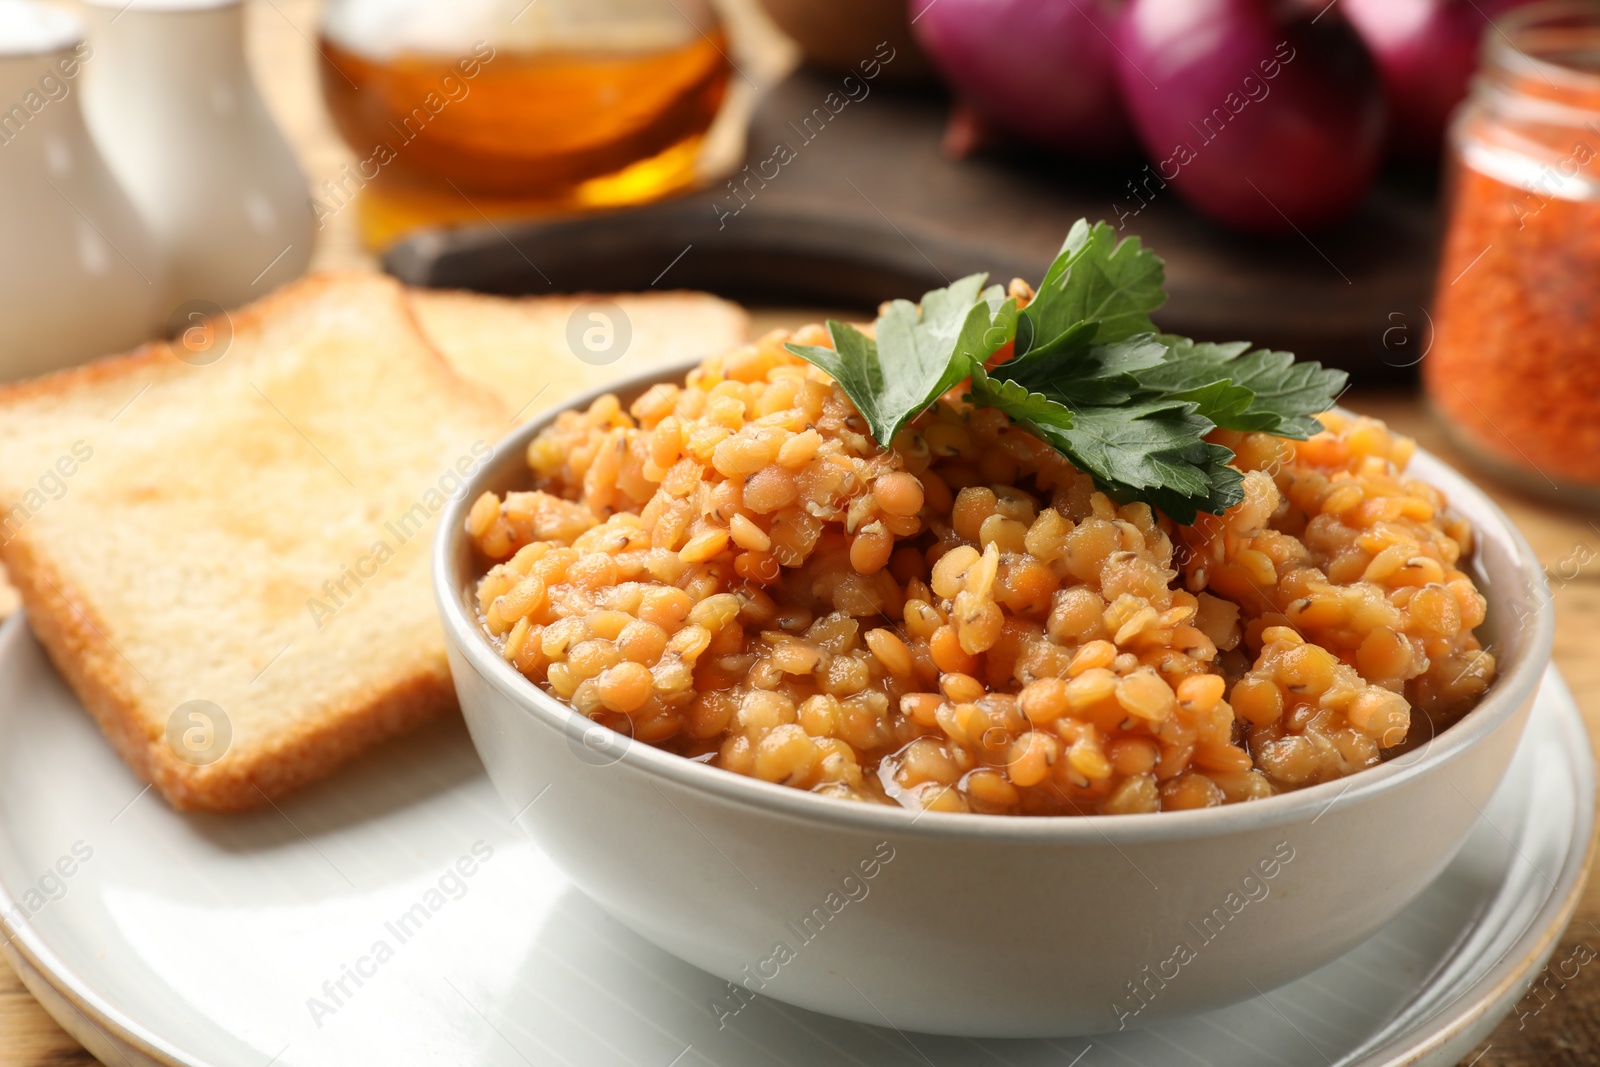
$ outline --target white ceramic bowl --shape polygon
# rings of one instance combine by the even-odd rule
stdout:
[[[661,948],[728,981],[726,995],[705,1005],[710,1021],[723,1025],[755,994],[870,1024],[967,1036],[1053,1036],[1119,1029],[1234,1002],[1299,977],[1346,952],[1398,914],[1450,861],[1507,767],[1551,651],[1553,619],[1542,568],[1501,511],[1463,476],[1420,451],[1412,471],[1441,488],[1478,531],[1477,569],[1491,606],[1482,634],[1499,659],[1499,675],[1479,706],[1424,747],[1344,780],[1241,805],[1149,815],[1041,818],[919,813],[826,798],[720,770],[629,740],[575,713],[504,663],[478,624],[472,588],[481,571],[464,532],[465,513],[478,494],[526,487],[525,444],[555,418],[553,412],[513,433],[443,515],[435,544],[434,579],[457,689],[474,742],[497,789],[528,833],[612,916]],[[682,367],[617,386],[625,402],[657,380],[681,379]]]

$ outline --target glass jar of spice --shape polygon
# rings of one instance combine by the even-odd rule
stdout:
[[[1600,2],[1558,0],[1522,8],[1500,22],[1486,36],[1482,68],[1468,100],[1456,116],[1451,133],[1448,222],[1436,294],[1434,345],[1422,367],[1429,399],[1461,445],[1488,466],[1531,488],[1560,493],[1564,498],[1600,502]]]

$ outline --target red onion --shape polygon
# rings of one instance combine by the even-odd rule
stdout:
[[[1198,209],[1231,226],[1254,232],[1287,233],[1327,225],[1347,214],[1361,201],[1375,176],[1384,130],[1384,101],[1375,64],[1360,39],[1328,0],[1132,0],[1116,27],[1119,82],[1136,130],[1159,175]]]
[[[1383,80],[1390,108],[1390,145],[1399,155],[1428,161],[1438,156],[1450,114],[1465,95],[1471,75],[1477,67],[1480,43],[1492,19],[1529,0],[1343,0],[1341,5],[1374,54]]]
[[[1106,157],[1124,152],[1134,145],[1117,89],[1111,32],[1123,0],[909,0],[913,32],[957,93],[993,124],[1022,139],[1060,152],[1085,157]]]

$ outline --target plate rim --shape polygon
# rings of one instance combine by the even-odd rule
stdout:
[[[49,986],[107,1041],[123,1045],[163,1067],[217,1067],[192,1058],[105,1000],[84,977],[67,967],[30,923],[18,928],[9,917],[18,904],[4,880],[0,881],[0,951],[30,994],[73,1039],[88,1048],[76,1020],[64,1020],[49,1010],[49,1004],[37,995],[27,981],[29,975]],[[20,609],[0,624],[0,661],[14,653],[13,648],[25,636],[36,641],[25,622],[25,610]],[[55,663],[44,653],[54,671]]]
[[[1548,895],[1536,918],[1518,938],[1512,950],[1468,987],[1468,993],[1451,1004],[1448,1021],[1435,1025],[1438,1015],[1403,1032],[1343,1067],[1400,1067],[1422,1063],[1521,994],[1521,983],[1550,957],[1577,908],[1600,842],[1600,826],[1596,819],[1596,769],[1585,720],[1560,670],[1551,663],[1538,689],[1553,685],[1564,710],[1556,722],[1569,744],[1563,746],[1566,764],[1584,804],[1580,804],[1570,842],[1587,839],[1582,847],[1571,847],[1555,881],[1558,891]],[[76,1041],[88,1048],[96,1037],[111,1044],[120,1055],[131,1052],[163,1067],[221,1067],[216,1063],[195,1057],[111,1004],[88,977],[70,968],[30,923],[18,928],[8,917],[17,903],[6,884],[0,879],[0,951],[39,1005]],[[14,644],[31,636],[21,611],[0,623],[0,660],[12,653]],[[43,983],[78,1015],[62,1019],[34,989],[34,982]]]
[[[1570,849],[1554,884],[1566,891],[1548,895],[1535,920],[1521,933],[1512,949],[1467,988],[1472,999],[1462,1008],[1463,996],[1446,1009],[1454,1017],[1442,1028],[1430,1025],[1437,1016],[1408,1029],[1343,1067],[1400,1067],[1423,1063],[1489,1016],[1497,1026],[1501,1019],[1500,1008],[1510,1009],[1524,992],[1524,982],[1548,961],[1581,902],[1600,843],[1600,824],[1596,817],[1596,767],[1587,724],[1566,679],[1554,662],[1549,665],[1537,692],[1551,685],[1570,712],[1557,720],[1568,745],[1563,748],[1580,800],[1570,841],[1587,840],[1582,848]]]

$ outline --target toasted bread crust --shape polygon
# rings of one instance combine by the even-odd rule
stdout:
[[[91,606],[70,599],[55,568],[37,554],[23,533],[0,543],[0,558],[16,582],[32,631],[59,672],[83,702],[122,759],[146,782],[156,781],[150,743],[138,721],[137,695],[130,686],[130,665],[123,661],[107,640]]]
[[[263,742],[233,750],[208,766],[195,766],[181,759],[168,743],[160,712],[153,709],[148,682],[106,635],[111,628],[97,615],[92,596],[65,579],[31,523],[0,543],[0,556],[19,592],[30,626],[60,673],[83,702],[120,756],[142,779],[153,784],[174,808],[192,811],[239,811],[261,806],[319,778],[383,740],[455,710],[456,700],[441,639],[409,651],[407,672],[356,692]],[[417,337],[416,352],[427,354],[430,391],[494,435],[509,425],[508,411],[482,387],[459,378],[416,326],[399,283],[366,273],[309,276],[248,307],[230,313],[235,335],[259,329],[287,309],[315,300],[353,281],[392,287],[394,312]],[[31,381],[0,387],[0,419],[7,407],[59,400],[64,404],[107,383],[130,382],[130,396],[142,380],[153,384],[190,370],[166,343],[154,342],[134,350]]]
[[[162,731],[150,731],[129,674],[137,672],[107,640],[92,608],[69,597],[50,563],[36,558],[23,536],[0,545],[0,558],[18,579],[29,625],[54,665],[84,704],[119,755],[141,779],[154,785],[174,808],[186,811],[237,812],[259,807],[320,778],[384,740],[458,710],[452,681],[443,656],[357,706],[338,710],[315,723],[280,738],[274,746],[198,768],[177,758]]]
[[[0,563],[0,620],[5,619],[20,607],[20,602],[17,591],[9,582],[4,566]]]
[[[448,359],[427,339],[404,287],[386,276],[348,270],[316,273],[290,283],[246,307],[226,312],[236,335],[269,323],[286,309],[313,301],[321,295],[352,283],[367,284],[378,282],[392,288],[396,294],[395,311],[419,331],[417,336],[446,375],[442,384],[466,401],[504,407],[491,391],[456,374]],[[148,373],[153,378],[163,372],[181,373],[186,367],[166,341],[152,341],[123,353],[109,355],[41,377],[0,385],[0,409],[41,398],[68,398],[80,390]],[[459,294],[487,299],[478,294]]]
[[[408,289],[408,304],[423,333],[461,377],[489,388],[523,420],[591,389],[650,367],[717,353],[748,341],[751,317],[741,306],[705,293],[678,290],[620,294],[576,293],[505,298],[460,290]],[[600,364],[589,362],[574,346],[571,316],[585,305],[596,301],[616,305],[628,320],[631,343]]]
[[[226,386],[183,376],[201,373],[165,342],[158,342],[35,380],[0,387],[0,494],[28,488],[22,471],[6,475],[8,441],[34,459],[57,446],[51,426],[122,417],[116,407],[156,386],[148,404],[182,404],[118,423],[142,459],[153,459],[151,505],[160,509],[109,557],[135,572],[147,560],[155,583],[101,590],[91,575],[106,546],[87,533],[134,499],[100,486],[51,507],[50,516],[0,531],[0,564],[9,570],[38,641],[125,762],[180,810],[228,812],[259,807],[314,781],[384,740],[445,714],[457,707],[441,635],[421,625],[434,620],[425,582],[360,595],[399,609],[399,623],[358,603],[319,644],[296,637],[308,649],[276,670],[302,671],[305,679],[270,677],[260,689],[245,689],[273,666],[268,657],[285,639],[284,595],[296,614],[310,584],[330,576],[350,538],[329,539],[327,575],[277,561],[245,532],[226,548],[206,539],[194,570],[161,539],[179,524],[206,531],[210,514],[160,493],[164,478],[188,493],[241,507],[248,522],[270,514],[236,491],[230,471],[185,459],[186,440],[161,430],[167,418],[199,413],[202,432],[273,451],[279,493],[272,515],[295,515],[294,502],[336,522],[343,503],[303,475],[324,460],[282,430],[261,429]],[[235,339],[254,338],[236,357],[251,386],[283,367],[322,369],[303,393],[323,419],[321,433],[356,456],[373,443],[408,457],[387,485],[413,488],[438,474],[443,453],[475,435],[490,445],[512,426],[516,372],[530,367],[570,393],[596,372],[567,351],[567,313],[590,295],[507,300],[466,293],[410,293],[385,276],[352,272],[311,275],[229,315]],[[621,297],[651,338],[639,357],[668,358],[677,344],[724,346],[743,340],[749,322],[741,308],[701,294],[663,293]],[[210,685],[252,731],[213,763],[197,767],[181,758],[168,739],[169,708]],[[228,573],[235,552],[255,558],[251,579],[288,587],[271,614],[219,616],[183,583],[211,567]],[[378,379],[402,382],[396,394],[420,409],[382,410],[355,402],[348,417],[343,387],[371,388]],[[373,524],[401,495],[372,488],[351,498],[348,511]],[[322,548],[310,519],[279,531],[297,545],[314,542],[313,570]],[[433,337],[422,306],[429,301],[454,309],[444,333]],[[372,315],[376,347],[361,348],[349,309]],[[382,655],[351,638],[383,629]],[[392,578],[410,581],[424,566],[414,554]],[[31,420],[12,437],[3,434],[8,412]],[[242,585],[212,578],[212,594],[239,595]],[[243,413],[260,432],[246,437],[230,419]],[[143,487],[143,468],[112,467]],[[274,330],[287,341],[283,351],[261,338]],[[328,369],[353,359],[347,381]],[[366,463],[368,477],[383,479],[388,467]],[[243,641],[206,640],[216,634],[237,634]],[[174,634],[180,653],[164,656]],[[137,642],[155,632],[167,643]],[[139,658],[142,671],[113,642]]]

